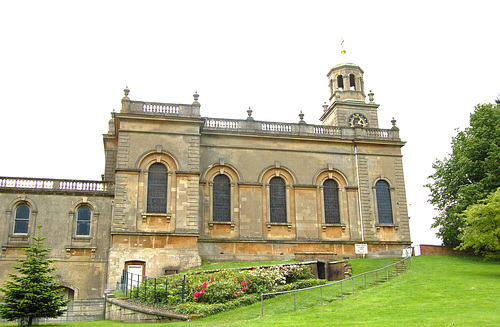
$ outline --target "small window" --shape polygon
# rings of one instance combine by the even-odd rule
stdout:
[[[342,91],[344,88],[343,77],[342,75],[338,75],[337,78],[337,88]]]
[[[376,193],[378,213],[379,223],[382,224],[393,224],[393,218],[391,196],[389,183],[383,180],[379,180],[376,184]]]
[[[355,76],[354,74],[350,74],[349,76],[350,86],[350,90],[356,90],[355,81]]]
[[[230,179],[225,175],[221,174],[214,177],[213,190],[213,220],[221,222],[231,222],[231,214]]]
[[[27,205],[23,204],[19,205],[16,209],[15,215],[14,234],[28,234],[29,223],[30,215],[30,209]]]
[[[270,181],[270,222],[275,223],[287,223],[286,195],[286,184],[283,178],[277,177],[273,177]]]
[[[168,178],[167,169],[165,165],[160,163],[155,163],[149,167],[148,182],[147,205],[147,213],[167,213],[167,198]]]
[[[77,220],[76,235],[79,236],[89,236],[90,234],[91,219],[92,213],[89,207],[87,206],[82,206],[78,209],[77,216]]]
[[[323,184],[324,207],[325,217],[325,224],[339,224],[340,222],[339,195],[339,189],[338,184],[335,180],[331,179],[327,179]]]

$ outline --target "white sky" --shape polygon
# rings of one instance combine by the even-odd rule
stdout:
[[[456,128],[465,128],[475,104],[493,102],[500,92],[500,69],[498,33],[499,1],[257,1],[0,1],[0,141],[0,176],[82,179],[99,180],[104,168],[102,137],[113,109],[119,111],[123,88],[129,85],[131,100],[190,103],[195,89],[200,94],[201,116],[244,119],[249,105],[256,120],[298,122],[301,109],[308,124],[320,124],[323,103],[329,96],[327,73],[338,62],[339,42],[344,37],[347,50],[364,71],[365,89],[374,91],[379,108],[379,126],[390,129],[392,116],[396,118],[401,137],[407,144],[403,149],[406,184],[413,243],[418,244],[439,244],[430,228],[435,211],[428,203],[427,176],[433,173],[432,162],[447,155]]]

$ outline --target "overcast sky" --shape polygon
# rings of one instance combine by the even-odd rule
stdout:
[[[102,135],[108,131],[107,123],[113,110],[119,111],[124,87],[129,86],[131,100],[179,103],[192,103],[192,93],[199,92],[202,116],[244,119],[249,105],[256,120],[298,122],[298,113],[303,110],[307,124],[320,124],[322,105],[329,97],[327,72],[339,62],[340,40],[344,37],[347,53],[364,71],[365,90],[373,90],[379,109],[379,127],[390,128],[392,116],[396,119],[401,138],[407,143],[403,149],[406,185],[413,243],[418,244],[440,244],[430,227],[436,213],[428,203],[427,178],[433,172],[432,163],[447,156],[455,129],[468,127],[469,116],[476,104],[493,102],[500,92],[499,24],[500,1],[271,1],[0,1],[0,71],[1,119],[0,176],[82,179],[99,180],[104,170]]]

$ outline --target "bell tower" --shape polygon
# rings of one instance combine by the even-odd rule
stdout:
[[[378,123],[377,108],[380,106],[373,101],[373,94],[370,90],[368,94],[369,98],[369,104],[365,100],[366,96],[365,93],[363,76],[364,72],[357,64],[345,62],[337,65],[332,68],[327,75],[329,81],[330,97],[330,105],[325,105],[323,114],[320,119],[324,125],[344,127],[378,128]],[[346,52],[343,48],[341,52],[342,60],[346,60]]]

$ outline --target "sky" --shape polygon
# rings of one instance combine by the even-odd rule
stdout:
[[[500,95],[500,69],[497,16],[500,11],[500,2],[492,1],[222,1],[4,1],[0,2],[0,176],[98,180],[104,171],[104,157],[102,134],[107,132],[111,112],[120,110],[124,87],[129,86],[131,100],[191,104],[193,92],[198,91],[202,117],[245,119],[250,106],[255,120],[297,123],[302,110],[306,123],[319,125],[324,103],[329,97],[327,72],[340,61],[340,43],[343,38],[350,58],[364,70],[365,90],[372,90],[377,104],[380,128],[390,128],[393,116],[406,145],[402,148],[412,240],[415,244],[441,244],[430,227],[437,213],[428,202],[429,190],[423,186],[433,172],[432,163],[448,155],[452,137],[469,125],[469,117],[477,104],[493,102]]]

